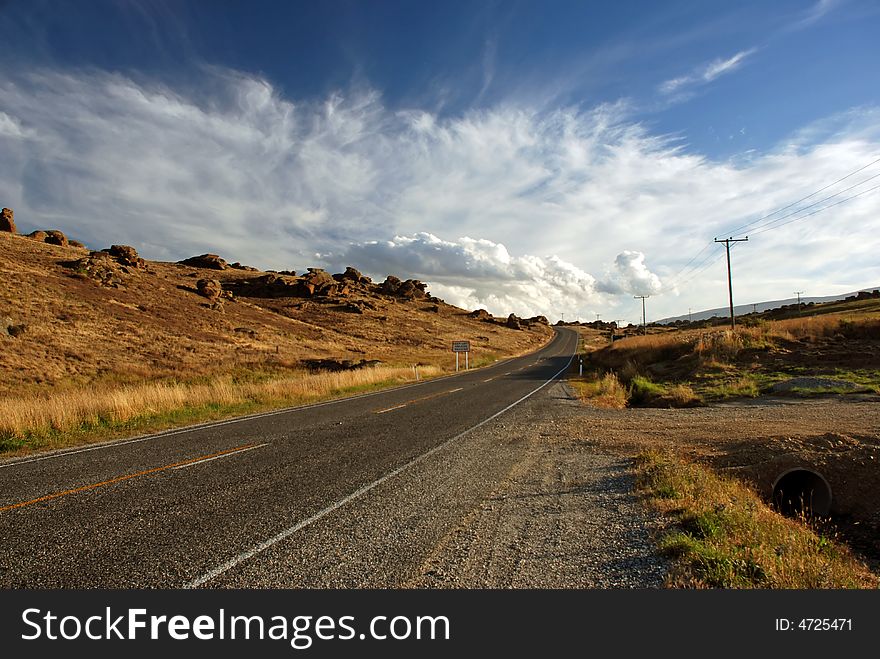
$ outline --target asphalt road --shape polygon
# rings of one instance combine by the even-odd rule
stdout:
[[[552,343],[536,353],[466,373],[365,396],[190,428],[124,441],[0,463],[0,588],[280,587],[394,587],[408,584],[435,546],[504,475],[505,465],[492,458],[492,444],[480,436],[488,424],[503,424],[504,412],[565,371],[577,346],[577,334],[561,328]]]

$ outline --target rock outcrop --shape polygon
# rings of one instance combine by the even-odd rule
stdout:
[[[334,274],[333,278],[340,282],[350,282],[360,284],[371,284],[372,280],[368,277],[363,275],[356,269],[348,265],[343,273]]]
[[[522,329],[522,320],[514,314],[512,312],[508,317],[506,323],[505,322],[506,327],[513,329]]]
[[[396,276],[389,275],[386,279],[380,286],[380,291],[384,294],[407,299],[422,299],[428,297],[426,290],[427,285],[418,280],[410,279],[402,281]]]
[[[228,267],[226,261],[218,255],[206,253],[206,254],[191,257],[178,262],[184,265],[199,268],[219,270],[224,270]]]
[[[0,232],[4,232],[17,233],[17,229],[14,220],[14,211],[9,208],[3,208],[0,212]]]
[[[36,230],[26,235],[27,237],[40,242],[45,242],[47,235],[45,231],[40,230]]]
[[[107,250],[111,256],[113,256],[120,265],[138,268],[146,268],[145,260],[141,258],[133,247],[125,245],[113,245]]]
[[[44,240],[45,243],[61,246],[68,246],[68,240],[65,234],[58,230],[47,230],[46,233],[46,237]]]
[[[492,315],[488,311],[484,309],[478,309],[469,313],[468,317],[479,320],[487,322],[492,322],[494,319]]]

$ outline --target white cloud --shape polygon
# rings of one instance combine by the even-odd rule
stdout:
[[[662,94],[669,95],[682,92],[709,83],[722,76],[731,73],[740,68],[746,59],[755,53],[757,49],[753,48],[748,50],[741,51],[726,59],[719,58],[698,67],[688,74],[665,81],[658,88]]]
[[[98,248],[119,242],[133,244],[149,258],[175,260],[207,251],[265,268],[284,269],[333,264],[341,255],[376,275],[422,276],[436,294],[469,307],[492,304],[496,311],[635,318],[641,310],[632,299],[633,281],[655,288],[654,279],[638,270],[645,263],[675,294],[652,296],[648,316],[674,315],[682,308],[720,307],[726,300],[726,273],[720,263],[684,284],[674,276],[714,235],[784,205],[873,160],[880,151],[880,111],[859,107],[832,119],[803,127],[775,148],[723,161],[711,160],[632,121],[622,104],[547,110],[504,104],[446,119],[420,110],[390,110],[374,90],[350,90],[313,103],[286,98],[265,80],[223,70],[209,70],[199,89],[174,88],[112,74],[40,72],[0,73],[0,129],[4,152],[0,178],[0,205],[14,208],[20,229],[58,227]],[[880,195],[867,195],[797,225],[797,241],[785,230],[763,234],[735,252],[735,293],[741,302],[787,296],[789,289],[821,292],[880,284],[880,264],[864,251],[880,230]],[[614,266],[615,254],[642,253],[645,258],[629,257]]]
[[[505,246],[487,239],[460,238],[456,241],[443,240],[432,234],[423,232],[410,236],[398,236],[386,241],[370,241],[353,245],[337,256],[328,255],[328,259],[340,269],[343,264],[354,263],[378,278],[389,272],[406,272],[410,276],[431,282],[431,292],[451,303],[468,309],[485,308],[497,315],[505,315],[512,312],[522,316],[555,315],[578,310],[585,315],[600,307],[606,301],[593,276],[556,256],[511,255]]]

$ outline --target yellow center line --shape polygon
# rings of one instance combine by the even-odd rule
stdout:
[[[463,390],[463,386],[458,388],[414,399],[392,407],[374,411],[375,414],[381,414],[402,408],[414,403],[420,402]]]
[[[160,472],[197,462],[254,448],[258,445],[252,443],[210,454],[134,473],[121,476],[96,483],[58,492],[15,504],[0,507],[0,512],[3,512],[62,497],[95,489],[101,487],[111,485],[138,477]]]

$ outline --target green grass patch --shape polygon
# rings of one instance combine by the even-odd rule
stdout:
[[[721,477],[705,466],[683,461],[669,454],[645,453],[637,458],[638,487],[673,524],[659,539],[659,548],[673,560],[673,567],[667,578],[667,586],[693,588],[878,588],[878,578],[852,555],[848,548],[805,522],[783,517],[765,504],[755,492],[737,480]]]

